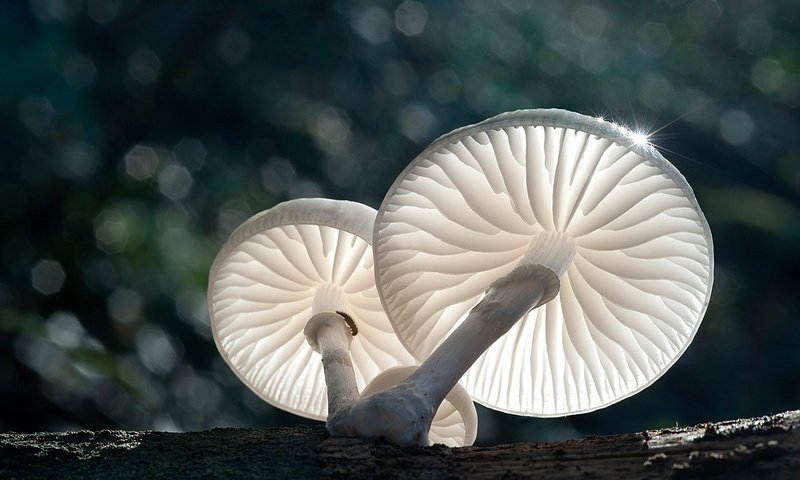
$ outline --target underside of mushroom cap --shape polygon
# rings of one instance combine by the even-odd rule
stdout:
[[[233,232],[216,257],[209,275],[208,302],[212,330],[217,348],[236,375],[265,401],[277,407],[305,417],[323,420],[327,415],[326,383],[320,358],[307,343],[303,329],[315,310],[341,310],[353,319],[358,331],[351,344],[350,351],[358,388],[362,388],[381,371],[394,366],[414,363],[413,359],[396,337],[380,303],[374,283],[371,236],[376,211],[360,203],[323,199],[298,199],[288,201],[253,216]]]
[[[460,381],[478,402],[499,410],[523,415],[554,416],[592,411],[639,392],[665,372],[688,347],[707,308],[713,277],[713,249],[710,229],[686,180],[657,150],[624,127],[564,110],[525,110],[504,114],[442,136],[412,161],[393,184],[380,207],[375,226],[375,274],[381,300],[401,340],[420,359],[426,358],[462,321],[494,280],[509,273],[524,260],[542,264],[560,275],[561,291],[553,301],[529,313],[483,354]]]
[[[452,447],[470,446],[474,443],[477,433],[477,412],[470,396],[462,386],[457,384],[448,394],[437,410],[432,422],[428,435],[430,445],[437,444],[442,444]],[[369,383],[362,392],[363,397],[376,393],[399,384],[415,371],[416,366],[401,366],[388,369],[382,372]]]

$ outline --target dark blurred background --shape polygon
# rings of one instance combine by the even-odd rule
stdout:
[[[666,0],[649,2],[501,1],[418,2],[41,0],[3,2],[0,7],[0,421],[0,431],[23,431],[114,428],[183,431],[225,426],[268,427],[310,422],[269,407],[238,382],[217,354],[209,330],[205,296],[208,267],[227,234],[250,215],[285,199],[313,196],[358,200],[376,208],[399,170],[437,136],[504,111],[523,108],[558,107],[614,119],[634,129],[643,129],[692,184],[714,234],[716,261],[714,293],[703,324],[690,349],[662,379],[638,395],[595,413],[558,419],[512,418],[480,407],[479,444],[579,437],[770,413],[800,407],[800,130],[800,4],[795,1]]]

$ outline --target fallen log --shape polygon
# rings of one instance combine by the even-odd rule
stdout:
[[[471,479],[540,477],[551,478],[761,478],[769,475],[771,480],[800,478],[800,414],[799,410],[759,417],[609,436],[592,436],[581,439],[553,442],[536,442],[480,447],[450,448],[439,445],[426,448],[399,447],[379,440],[328,438],[323,426],[261,429],[224,428],[201,432],[175,433],[147,431],[83,431],[60,433],[0,434],[0,479],[39,478],[117,478],[121,479],[194,478],[343,478],[354,479],[381,478],[412,479],[467,478]]]

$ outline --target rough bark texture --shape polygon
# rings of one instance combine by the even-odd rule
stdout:
[[[276,428],[264,430],[242,429],[217,429],[205,432],[181,433],[113,431],[23,434],[0,434],[0,479],[37,478],[149,478],[388,478],[407,479],[544,477],[549,478],[745,478],[800,479],[800,411],[789,411],[781,414],[688,427],[565,441],[501,445],[489,448],[473,447],[451,449],[440,445],[427,448],[401,448],[380,441],[328,438],[323,427]]]

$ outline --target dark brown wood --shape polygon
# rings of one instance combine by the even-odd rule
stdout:
[[[349,478],[441,479],[446,478],[739,478],[800,479],[800,411],[790,411],[775,415],[622,435],[595,437],[558,442],[538,442],[481,447],[451,448],[436,446],[428,448],[402,448],[380,441],[328,438],[322,426],[266,429],[217,429],[205,432],[181,433],[112,431],[22,434],[0,434],[0,478]]]

